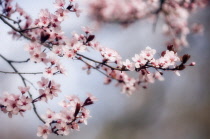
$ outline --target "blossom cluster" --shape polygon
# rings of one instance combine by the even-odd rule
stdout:
[[[66,97],[67,101],[65,100],[59,103],[63,108],[59,113],[57,113],[49,109],[47,111],[45,115],[43,115],[43,120],[44,118],[45,124],[42,126],[40,126],[38,127],[37,136],[44,137],[42,138],[46,139],[50,133],[53,133],[57,135],[67,135],[69,134],[71,130],[75,130],[79,131],[79,124],[83,124],[81,123],[87,124],[87,119],[91,117],[90,115],[90,111],[87,109],[85,107],[94,103],[97,99],[93,96],[90,94],[88,94],[88,96],[84,102],[81,102],[79,98],[78,97],[74,95],[68,96]]]
[[[6,17],[15,24],[16,24],[19,29],[20,29],[22,33],[17,32],[17,30],[13,28],[13,30],[9,33],[13,35],[13,38],[20,38],[23,34],[21,33],[26,34],[23,36],[27,36],[34,40],[36,40],[38,35],[41,42],[42,43],[46,41],[48,39],[57,40],[62,39],[62,36],[63,32],[61,31],[61,27],[60,25],[64,20],[69,12],[74,12],[79,18],[81,11],[77,3],[74,3],[74,0],[69,0],[68,4],[65,0],[55,0],[54,6],[55,6],[57,10],[56,9],[55,13],[50,13],[48,9],[42,9],[40,12],[38,19],[34,20],[30,17],[24,9],[20,8],[18,4],[17,3],[14,7],[12,1],[14,0],[3,0],[0,2],[1,8],[0,6],[1,16]],[[12,19],[13,16],[17,16],[17,21]],[[50,43],[57,43],[54,41]],[[33,32],[30,31],[33,30]]]
[[[21,27],[24,28],[28,28],[32,23],[32,19],[27,12],[24,11],[24,9],[22,9],[17,3],[14,7],[12,3],[14,1],[12,0],[3,0],[1,1],[0,2],[1,7],[0,9],[2,12],[2,14],[8,17],[10,17],[14,14],[15,14],[19,15],[17,19],[19,20],[15,21],[15,24],[20,24],[21,22]],[[21,21],[25,21],[24,23]],[[14,33],[16,34],[15,31]]]
[[[36,100],[35,98],[34,102],[37,101],[43,101],[47,102],[50,98],[52,101],[53,97],[57,97],[59,95],[56,93],[61,92],[60,88],[60,84],[59,84],[52,80],[50,80],[46,78],[42,77],[40,82],[39,80],[37,83],[40,89],[39,90],[39,95],[40,95]]]
[[[169,35],[170,40],[166,44],[173,44],[177,50],[185,46],[185,47],[189,45],[187,40],[187,36],[190,32],[201,33],[203,29],[202,25],[195,23],[192,25],[189,24],[188,21],[190,14],[197,10],[199,8],[203,8],[208,4],[209,0],[174,0],[114,0],[116,1],[110,0],[91,0],[89,3],[90,11],[90,15],[99,23],[105,22],[109,22],[118,23],[123,25],[127,25],[139,20],[151,17],[156,25],[160,14],[164,21],[163,30],[164,34],[168,37]]]
[[[185,55],[181,57],[178,56],[176,51],[175,51],[173,46],[168,46],[168,50],[162,52],[160,57],[157,59],[155,59],[156,50],[149,47],[146,47],[146,49],[141,51],[139,54],[135,54],[131,61],[128,59],[124,60],[126,61],[118,60],[122,58],[116,55],[115,55],[116,51],[111,52],[110,50],[109,53],[110,57],[107,57],[102,54],[104,57],[104,62],[100,68],[105,72],[107,76],[105,79],[105,84],[109,84],[112,80],[117,80],[117,85],[122,87],[122,92],[131,95],[140,86],[146,89],[149,83],[154,83],[155,79],[156,80],[164,81],[163,72],[161,71],[171,71],[175,72],[178,76],[180,76],[179,71],[183,70],[188,66],[194,66],[195,62],[187,65],[186,64],[190,57],[189,55]],[[138,74],[138,78],[134,78],[129,76],[126,72],[127,71],[134,71]],[[110,63],[108,62],[113,62],[117,63],[117,67],[114,69],[107,66],[106,63]],[[96,68],[97,67],[91,67],[89,63],[88,65],[90,66],[88,70],[92,68]],[[113,60],[114,55],[115,57],[115,61],[113,61]],[[155,69],[155,71],[153,70],[149,70],[151,69]]]
[[[59,113],[56,113],[49,109],[47,110],[46,114],[42,116],[42,120],[45,124],[42,126],[38,126],[37,136],[42,137],[45,139],[47,138],[48,134],[53,133],[57,135],[68,135],[71,130],[78,130],[79,132],[79,124],[83,123],[87,125],[87,119],[91,117],[90,112],[86,107],[93,104],[98,99],[91,94],[88,94],[88,96],[83,103],[77,96],[73,95],[69,96],[66,96],[66,100],[64,100],[59,103],[63,108]],[[28,90],[29,92],[30,87],[18,87],[20,91],[21,95],[17,94],[12,94],[6,93],[5,92],[3,97],[0,97],[0,109],[2,110],[5,114],[6,112],[11,119],[13,115],[21,114],[23,116],[24,112],[31,109],[33,103],[35,103],[41,101],[41,100],[46,101],[53,98],[53,96],[57,96],[56,91],[60,91],[59,87],[60,86],[53,81],[49,81],[49,80],[45,78],[42,78],[42,80],[38,82],[38,86],[41,88],[45,88],[45,90],[43,89],[39,89],[40,95],[40,96],[35,99],[33,99],[25,95]]]
[[[32,99],[29,97],[23,94],[29,90],[29,87],[19,87],[20,90],[22,95],[21,95],[14,94],[4,93],[3,97],[0,97],[0,107],[3,112],[8,114],[9,117],[12,118],[12,115],[16,115],[19,114],[23,115],[23,111],[24,112],[31,109],[31,107]]]

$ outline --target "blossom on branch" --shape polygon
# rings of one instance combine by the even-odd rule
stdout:
[[[87,120],[90,116],[90,111],[87,109],[86,108],[87,106],[93,104],[97,99],[93,96],[89,94],[88,93],[88,98],[83,102],[81,102],[79,98],[75,96],[68,96],[66,97],[68,101],[64,101],[64,99],[61,104],[62,104],[63,108],[59,113],[56,113],[48,109],[46,115],[43,116],[44,121],[45,119],[46,124],[43,126],[39,126],[37,135],[40,136],[44,137],[42,138],[47,138],[48,134],[53,133],[57,135],[67,135],[69,134],[71,130],[79,130],[79,124],[83,124],[81,123],[87,124]],[[63,105],[63,102],[65,102],[65,105]]]

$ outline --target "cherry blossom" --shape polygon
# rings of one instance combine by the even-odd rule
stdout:
[[[39,80],[37,83],[40,88],[44,88],[48,85],[49,81],[47,78],[42,77],[40,82]]]
[[[19,112],[22,116],[22,112],[24,112],[31,109],[31,105],[32,99],[28,97],[22,95],[22,96],[14,94],[10,94],[6,93],[5,92],[4,97],[0,97],[0,105],[2,109],[1,110],[6,113],[8,113],[8,115],[11,119],[12,115],[17,115]]]
[[[139,67],[142,66],[146,64],[147,60],[141,55],[135,54],[135,55],[132,59],[135,63],[135,67],[137,68],[141,68]]]
[[[37,132],[37,136],[39,137],[43,137],[43,139],[47,139],[49,134],[52,132],[49,130],[47,125],[43,125],[45,126],[39,126]]]
[[[29,91],[30,87],[23,87],[19,86],[18,89],[22,92],[20,93],[24,94]]]
[[[126,68],[127,69],[131,71],[135,70],[134,69],[133,63],[129,62],[131,61],[127,59],[124,63],[123,61],[123,64]]]
[[[113,50],[109,48],[104,47],[103,49],[102,47],[101,54],[105,59],[110,61],[113,62],[118,61],[116,60],[121,59],[120,55],[114,50]]]
[[[152,60],[152,59],[156,52],[156,50],[152,49],[148,46],[147,46],[145,50],[141,51],[140,55],[144,57],[144,59],[148,60]]]
[[[78,3],[76,3],[73,9],[73,10],[76,14],[77,17],[79,17],[81,12],[82,12],[79,8],[79,7]]]
[[[46,79],[47,78],[42,77],[40,82],[39,80],[37,83],[39,85],[40,89],[38,90],[40,95],[35,101],[39,101],[39,100],[47,102],[50,98],[52,101],[53,97],[58,97],[58,94],[57,93],[61,92],[60,88],[60,84],[56,83],[55,81]]]
[[[42,116],[45,121],[45,122],[49,124],[51,122],[52,122],[55,117],[55,112],[54,112],[49,109],[46,111],[46,115],[44,115]]]
[[[83,102],[80,101],[78,97],[74,96],[68,96],[67,99],[70,102],[67,102],[63,100],[62,103],[63,109],[58,113],[54,112],[49,109],[47,111],[46,115],[43,116],[43,120],[44,119],[46,123],[43,127],[41,126],[39,126],[37,135],[46,138],[47,135],[51,133],[47,131],[52,131],[52,133],[59,135],[67,135],[70,133],[71,129],[79,130],[79,124],[83,123],[86,124],[87,124],[87,119],[90,118],[90,111],[87,109],[85,107],[94,103],[97,99],[97,98],[92,95],[88,94],[88,98]],[[65,104],[69,103],[72,102],[76,104],[74,105],[69,106],[63,105],[65,102]],[[48,129],[52,128],[51,129],[51,130]]]
[[[54,4],[55,4],[56,8],[61,8],[65,6],[65,0],[56,0]]]

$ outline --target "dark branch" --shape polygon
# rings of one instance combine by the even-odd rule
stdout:
[[[43,72],[33,72],[29,73],[25,72],[10,72],[4,71],[0,71],[0,73],[9,74],[33,74],[34,75],[39,74],[43,74]]]

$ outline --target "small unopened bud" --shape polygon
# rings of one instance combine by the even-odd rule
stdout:
[[[172,45],[168,45],[167,48],[169,51],[174,51],[174,46]]]
[[[72,9],[73,5],[69,5],[66,9],[68,9],[70,11]]]
[[[161,55],[163,58],[166,53],[166,51],[163,51],[161,54]]]
[[[195,66],[196,64],[197,63],[194,62],[190,63],[189,67],[190,66]]]
[[[182,63],[184,64],[190,59],[190,55],[186,54],[182,57]]]
[[[22,95],[23,94],[27,93],[25,91],[21,91]]]
[[[147,89],[147,86],[143,86],[143,89]]]

